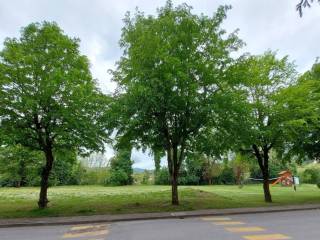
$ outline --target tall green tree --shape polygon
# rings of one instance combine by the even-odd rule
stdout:
[[[117,64],[117,68],[113,73],[113,80],[119,83],[113,106],[117,127],[117,138],[124,138],[129,139],[135,144],[150,147],[159,147],[166,152],[167,161],[172,188],[172,204],[179,205],[178,194],[178,179],[180,167],[185,158],[185,151],[192,146],[196,138],[208,123],[213,124],[217,115],[227,109],[230,99],[226,71],[232,60],[229,54],[242,46],[242,42],[238,39],[236,32],[229,35],[220,27],[226,16],[227,6],[218,8],[217,12],[211,17],[193,14],[191,7],[185,4],[174,7],[171,1],[168,1],[164,7],[158,9],[156,16],[146,16],[139,11],[132,17],[127,13],[119,45],[124,49],[123,55]]]
[[[133,162],[131,159],[131,154],[132,148],[131,146],[127,146],[125,147],[121,146],[121,147],[117,149],[117,152],[115,156],[111,159],[110,166],[110,178],[106,182],[112,185],[131,185],[133,182],[133,167],[132,169]]]
[[[289,131],[290,135],[284,152],[290,157],[294,156],[298,156],[300,161],[310,159],[319,161],[320,157],[320,111],[319,107],[320,101],[320,63],[316,62],[311,69],[302,74],[294,85],[282,91],[282,96],[281,100],[285,111],[291,114],[291,118],[287,120],[286,126]]]
[[[48,201],[47,197],[48,181],[54,160],[54,151],[61,149],[76,149],[83,151],[103,149],[103,142],[107,138],[104,121],[104,115],[107,99],[99,90],[90,72],[88,59],[79,52],[79,39],[71,38],[64,34],[56,23],[44,22],[42,23],[33,23],[22,29],[20,38],[7,38],[4,43],[4,47],[0,54],[0,115],[1,139],[7,144],[19,144],[44,153],[46,161],[41,173],[41,187],[38,205],[40,209],[47,207]]]
[[[275,53],[269,51],[262,55],[254,56],[243,56],[236,65],[237,70],[233,68],[234,77],[241,78],[242,84],[238,86],[239,90],[245,96],[245,100],[246,119],[241,120],[243,127],[238,129],[238,134],[244,150],[249,150],[255,157],[259,165],[263,178],[263,183],[264,197],[266,202],[272,202],[272,199],[269,187],[269,154],[272,149],[282,148],[288,137],[284,127],[288,119],[290,119],[290,112],[285,111],[283,104],[278,98],[283,89],[291,85],[295,80],[295,72],[294,65],[288,61],[288,57],[278,59]]]

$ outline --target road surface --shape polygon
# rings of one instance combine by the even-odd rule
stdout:
[[[154,220],[105,223],[80,225],[28,227],[10,228],[0,228],[0,240],[52,240],[63,239],[72,240],[76,239],[85,240],[184,240],[274,240],[287,239],[310,240],[320,240],[320,210],[304,211],[257,214],[234,215],[218,217]]]

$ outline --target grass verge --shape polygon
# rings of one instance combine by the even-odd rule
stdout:
[[[66,216],[83,215],[106,214],[138,213],[147,212],[180,211],[203,209],[215,209],[245,207],[253,207],[282,205],[316,203],[320,203],[320,190],[314,185],[308,185],[306,184],[299,187],[297,193],[290,188],[277,186],[271,187],[274,203],[268,204],[263,201],[263,193],[261,185],[251,185],[245,186],[241,189],[236,186],[179,186],[180,206],[172,206],[170,203],[171,192],[169,186],[133,186],[115,187],[93,186],[73,186],[53,187],[49,189],[49,208],[42,210],[37,209],[38,188],[0,188],[0,218],[40,217],[51,216]]]

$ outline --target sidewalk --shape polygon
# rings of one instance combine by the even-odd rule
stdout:
[[[320,204],[307,204],[305,205],[301,205],[279,206],[269,207],[247,208],[218,209],[211,209],[191,211],[177,212],[144,213],[131,214],[109,215],[78,216],[68,217],[56,217],[34,218],[5,219],[0,219],[0,228],[13,227],[43,226],[58,225],[65,225],[86,224],[90,223],[113,222],[121,221],[144,220],[161,219],[184,218],[192,217],[209,216],[219,216],[223,215],[244,214],[264,213],[279,212],[289,211],[310,210],[320,209]]]

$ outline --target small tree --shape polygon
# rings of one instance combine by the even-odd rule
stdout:
[[[1,140],[7,144],[14,144],[19,143],[32,149],[42,151],[46,160],[41,173],[41,187],[38,205],[40,209],[48,206],[47,192],[49,176],[54,162],[54,151],[61,149],[77,149],[83,152],[91,149],[98,150],[103,148],[103,142],[107,137],[104,126],[106,121],[101,113],[105,112],[106,98],[97,88],[89,70],[89,60],[79,52],[79,40],[71,38],[64,34],[56,23],[43,22],[43,23],[33,23],[22,29],[20,39],[9,38],[4,41],[4,48],[0,53],[0,114]]]
[[[119,85],[114,103],[115,119],[118,138],[127,138],[136,144],[151,147],[158,146],[166,152],[168,167],[172,188],[172,204],[179,205],[178,194],[178,180],[180,167],[185,158],[185,152],[192,144],[203,128],[225,109],[230,99],[229,91],[225,91],[228,86],[226,70],[232,60],[229,54],[238,49],[242,44],[235,33],[227,36],[221,26],[222,22],[226,17],[226,12],[229,7],[220,7],[213,17],[191,14],[191,7],[183,4],[175,8],[169,0],[166,5],[158,10],[157,16],[146,16],[139,11],[132,19],[127,13],[120,43],[125,52],[117,65],[117,69],[113,73],[113,78]]]
[[[236,184],[240,187],[242,187],[244,178],[245,178],[246,173],[250,172],[249,171],[249,165],[248,161],[245,156],[240,153],[238,153],[235,158],[231,161],[231,165],[233,169],[236,180]]]
[[[107,180],[107,184],[114,185],[130,185],[133,183],[133,179],[132,174],[133,174],[133,170],[132,166],[133,162],[131,159],[131,147],[127,147],[129,148],[122,148],[118,149],[116,155],[111,159],[110,164],[110,175],[108,179]]]

